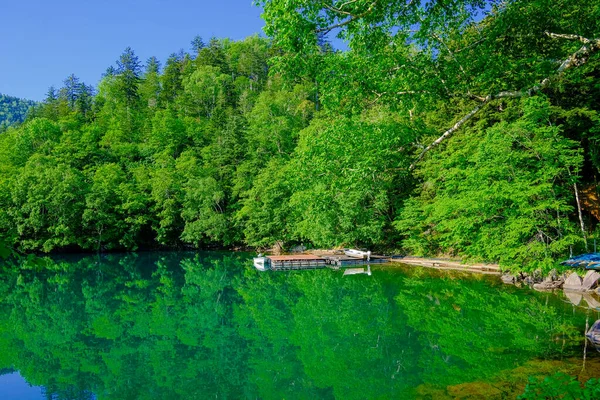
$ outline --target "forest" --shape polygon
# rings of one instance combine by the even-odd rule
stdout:
[[[172,54],[163,65],[155,56],[142,63],[130,47],[109,67],[96,88],[70,75],[59,89],[50,88],[46,100],[31,111],[25,122],[0,133],[0,237],[23,252],[44,252],[83,249],[91,251],[168,247],[267,248],[277,243],[285,248],[301,243],[309,247],[360,246],[420,255],[441,255],[497,263],[508,269],[548,269],[571,253],[591,251],[600,214],[596,181],[600,165],[600,101],[600,3],[583,0],[438,1],[360,0],[347,1],[265,0],[256,2],[262,7],[267,37],[252,36],[240,41],[194,38],[191,51]]]
[[[26,100],[2,94],[0,94],[0,133],[9,126],[23,122],[29,109],[35,105],[35,102],[30,100]]]

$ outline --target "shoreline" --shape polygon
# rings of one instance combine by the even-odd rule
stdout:
[[[418,266],[443,270],[455,270],[465,272],[479,273],[480,274],[502,276],[502,272],[500,266],[496,264],[477,263],[473,264],[467,264],[455,259],[433,258],[410,256],[385,256],[390,264],[398,263],[413,266]],[[341,253],[340,249],[315,249],[311,250],[306,250],[299,252],[292,252],[292,254],[300,253],[301,254],[309,254],[317,256],[324,256]],[[373,255],[379,257],[376,253]]]
[[[482,263],[472,264],[465,264],[460,261],[447,259],[431,258],[409,256],[399,258],[390,258],[390,263],[400,263],[415,266],[419,266],[436,269],[445,270],[453,270],[465,272],[477,273],[487,275],[494,275],[501,276],[502,272],[499,266],[495,264],[486,264]]]

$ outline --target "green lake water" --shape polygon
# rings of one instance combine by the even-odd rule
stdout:
[[[572,304],[565,296],[502,285],[499,278],[393,265],[373,266],[373,275],[342,276],[342,271],[318,270],[283,272],[258,272],[253,268],[250,253],[207,252],[203,253],[149,253],[95,257],[66,257],[44,264],[29,262],[20,271],[3,267],[0,280],[0,399],[30,399],[310,399],[513,398],[522,392],[529,377],[543,377],[561,370],[582,380],[600,376],[600,353],[584,339],[585,326],[600,318],[598,311]]]

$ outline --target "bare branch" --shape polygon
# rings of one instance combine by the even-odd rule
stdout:
[[[337,8],[341,10],[342,9],[346,6],[350,4],[354,3],[358,0],[350,0],[346,2],[340,5],[340,6]]]
[[[416,164],[421,161],[426,153],[450,136],[494,99],[509,98],[516,98],[530,96],[543,89],[549,86],[552,77],[547,77],[538,84],[526,90],[516,91],[503,91],[496,94],[487,96],[483,101],[464,116],[449,129],[445,131],[442,135],[423,150],[409,169],[413,170]],[[570,40],[577,40],[585,44],[580,49],[563,61],[553,76],[559,76],[567,70],[586,63],[593,52],[600,50],[600,39],[588,39],[578,35],[554,34],[546,32],[546,35],[555,38],[560,38]]]
[[[485,39],[486,38],[482,38],[464,47],[454,51],[456,52],[454,53],[459,53],[472,47],[477,45],[478,44],[482,43]]]
[[[372,100],[372,101],[368,103],[370,107],[371,106],[372,106],[379,101],[379,99],[384,95],[388,93],[386,92],[380,93],[373,91],[373,92],[376,96],[376,98]]]
[[[417,91],[402,91],[395,93],[398,95],[402,95],[419,94],[431,94],[431,92],[429,91],[424,90],[421,90]]]
[[[486,97],[480,96],[473,94],[469,91],[466,96],[467,97],[476,100],[480,102],[484,102],[486,101]]]
[[[416,164],[424,157],[427,152],[438,145],[457,130],[465,123],[480,111],[491,99],[491,97],[488,97],[485,102],[477,106],[457,122],[449,129],[443,133],[440,137],[422,151],[416,161],[410,165],[409,170],[413,170]]]
[[[344,11],[340,8],[338,8],[331,6],[327,4],[323,4],[325,8],[329,9],[331,11],[349,16],[354,16],[350,12]]]
[[[433,38],[437,40],[438,42],[444,46],[454,61],[458,66],[462,74],[466,77],[467,75],[463,67],[455,56],[453,52],[448,45],[444,42],[440,36],[435,33],[432,33]]]
[[[319,33],[329,33],[331,30],[342,27],[351,23],[359,19],[364,17],[372,12],[374,8],[377,3],[377,0],[375,0],[369,7],[366,11],[360,14],[355,15],[349,14],[347,15],[352,15],[351,18],[336,24],[330,26],[325,28],[317,29],[316,32]]]
[[[585,44],[586,44],[592,41],[591,40],[576,34],[558,34],[545,31],[544,33],[548,36],[552,38],[558,39],[575,40],[579,41]]]

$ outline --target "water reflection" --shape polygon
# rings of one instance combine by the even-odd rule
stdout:
[[[582,368],[581,353],[584,342],[585,314],[550,294],[540,294],[494,284],[489,278],[420,269],[390,269],[384,266],[374,268],[373,275],[342,276],[342,271],[318,270],[281,273],[259,273],[252,268],[249,255],[228,253],[177,254],[163,253],[60,260],[44,264],[27,265],[24,271],[6,267],[0,280],[0,368],[16,368],[32,385],[43,385],[55,399],[90,399],[93,393],[100,399],[191,399],[211,396],[231,398],[387,398],[442,397],[487,391],[487,396],[504,396],[520,392],[529,376],[562,370],[566,372]],[[586,366],[597,366],[589,353]]]

